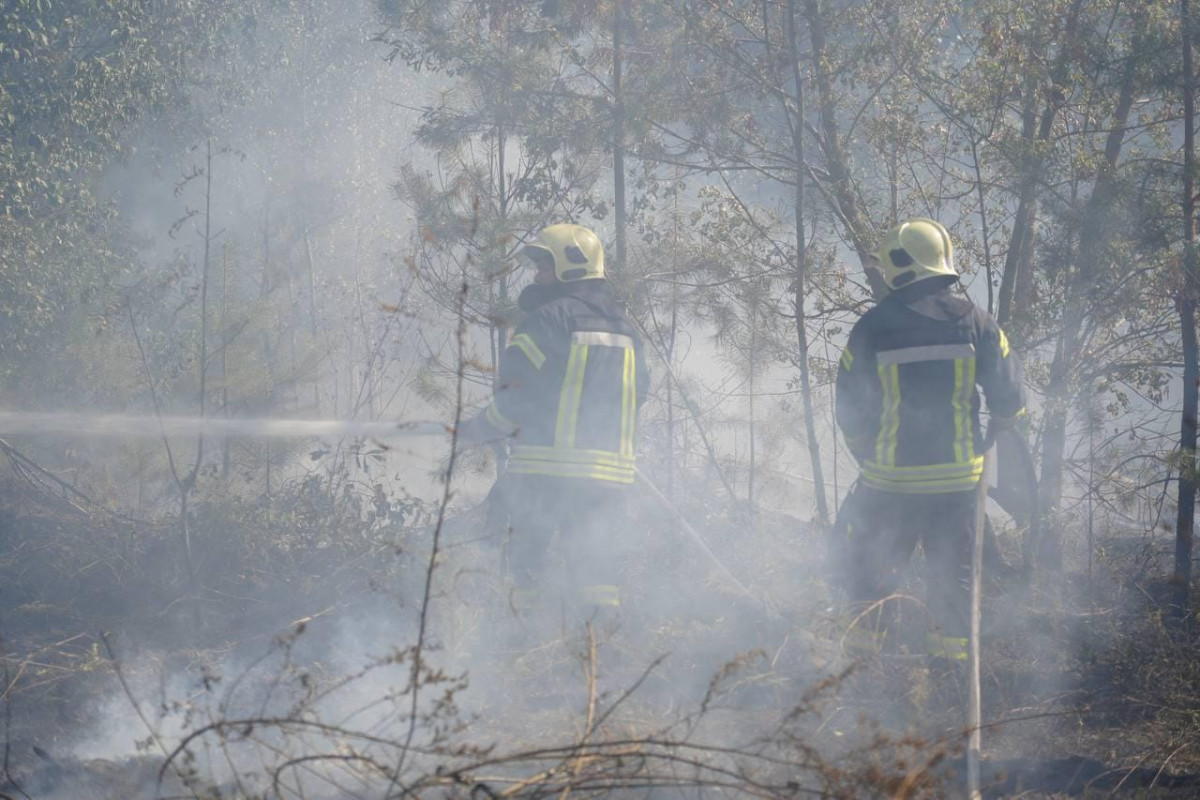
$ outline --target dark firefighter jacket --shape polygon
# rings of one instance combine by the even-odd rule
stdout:
[[[1010,421],[1025,411],[1019,363],[996,320],[964,298],[953,295],[944,282],[931,279],[891,294],[863,316],[854,327],[842,355],[837,379],[836,418],[851,450],[860,464],[862,482],[877,489],[911,495],[972,490],[983,474],[983,442],[979,419],[980,399],[976,386],[982,387],[994,423]]]
[[[605,280],[588,280],[575,283],[529,286],[521,293],[520,306],[528,314],[516,328],[500,360],[500,374],[493,400],[484,417],[497,432],[512,437],[509,473],[581,478],[625,484],[634,481],[636,416],[645,397],[649,381],[640,340]]]

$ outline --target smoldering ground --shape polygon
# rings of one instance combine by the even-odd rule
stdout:
[[[484,483],[464,476],[433,569],[413,718],[413,670],[436,508],[397,498],[389,514],[372,500],[352,515],[319,517],[341,544],[312,530],[277,551],[236,550],[237,542],[270,539],[270,529],[225,517],[196,539],[195,556],[212,588],[196,601],[144,582],[151,577],[175,586],[181,563],[153,545],[175,541],[173,529],[141,532],[148,549],[107,552],[126,536],[116,522],[92,527],[47,495],[9,513],[4,530],[17,551],[32,555],[54,525],[75,525],[79,546],[41,561],[42,573],[5,593],[29,601],[39,585],[59,598],[57,617],[74,607],[76,631],[121,628],[80,648],[74,662],[52,650],[21,654],[6,649],[10,711],[8,792],[50,797],[271,796],[345,797],[382,795],[393,780],[413,791],[538,794],[565,790],[674,796],[706,787],[747,794],[817,793],[842,797],[892,795],[908,779],[914,793],[936,796],[960,780],[961,691],[903,649],[879,659],[854,660],[845,651],[846,620],[829,579],[824,537],[791,516],[746,512],[714,491],[680,490],[677,515],[635,488],[631,511],[610,532],[623,569],[620,614],[584,615],[552,602],[533,612],[514,607],[504,565],[507,530],[488,531]],[[990,581],[984,623],[987,780],[996,792],[1150,785],[1187,793],[1186,779],[1118,769],[1066,733],[1093,716],[1102,670],[1129,670],[1123,626],[1145,610],[1137,589],[1125,582],[1123,562],[1113,562],[1093,578],[1121,588],[1122,604],[1112,605],[1112,592],[999,579]],[[916,558],[899,592],[901,641],[919,642],[928,620],[921,603],[924,564]],[[40,612],[26,602],[5,607],[6,640],[21,639],[21,622]],[[746,597],[681,529],[682,516],[751,595]],[[53,691],[12,680],[30,669],[59,669]],[[1020,539],[996,512],[1002,548],[1019,562]],[[566,542],[551,543],[550,580],[564,568]],[[107,568],[80,571],[99,556],[128,570],[115,582]],[[257,578],[226,576],[230,549]],[[128,613],[159,596],[163,605],[138,623]],[[301,481],[295,488],[312,514],[314,486]],[[76,574],[75,598],[61,591],[62,576]],[[1040,741],[1040,758],[1030,760],[1029,740]]]
[[[735,728],[752,741],[756,724],[796,705],[799,688],[825,672],[805,662],[809,642],[803,629],[735,592],[692,545],[671,530],[669,515],[644,500],[614,532],[612,545],[624,553],[626,594],[620,618],[565,617],[554,607],[523,617],[510,610],[499,568],[504,542],[481,541],[482,509],[450,518],[437,565],[421,674],[417,721],[403,780],[427,782],[448,771],[512,785],[545,769],[544,759],[565,758],[590,720],[597,727],[586,735],[607,759],[640,748],[674,774],[684,765],[673,762],[673,747],[728,748]],[[113,661],[127,685],[108,680],[109,694],[85,715],[93,724],[55,742],[37,745],[52,761],[30,754],[31,741],[17,741],[16,783],[69,797],[82,786],[98,786],[98,766],[143,763],[141,793],[153,797],[172,781],[246,792],[261,791],[287,761],[307,758],[304,769],[285,768],[280,790],[333,797],[386,784],[410,723],[413,650],[429,527],[421,526],[408,540],[411,550],[376,552],[377,562],[354,579],[331,563],[309,562],[308,571],[323,578],[299,596],[291,586],[263,587],[275,602],[277,629],[262,620],[253,628],[223,628],[210,620],[210,632],[231,643],[171,654],[139,644],[135,635],[112,637]],[[752,570],[757,559],[738,564],[736,528],[719,518],[730,511],[713,505],[691,509],[717,518],[702,528],[714,551],[723,555],[731,570]],[[790,519],[758,524],[775,552],[759,551],[764,560],[791,564],[797,539]],[[767,568],[749,583],[754,590],[770,592],[770,581],[812,586],[803,576]],[[163,772],[165,785],[145,767],[201,731]],[[308,618],[288,620],[282,610],[313,609]],[[793,591],[772,602],[803,607]],[[666,779],[634,772],[611,780]],[[176,622],[187,629],[190,615],[184,612]],[[717,759],[751,757],[734,752]],[[627,742],[609,747],[614,735]]]

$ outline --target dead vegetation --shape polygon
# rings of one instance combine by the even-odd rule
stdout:
[[[630,611],[620,619],[556,628],[542,641],[513,644],[511,611],[495,612],[497,547],[479,538],[480,510],[451,517],[430,607],[428,652],[417,670],[397,613],[351,666],[337,658],[345,630],[415,594],[431,520],[418,509],[360,503],[340,508],[302,481],[280,497],[278,528],[248,506],[198,504],[195,529],[224,533],[196,538],[205,593],[189,598],[171,530],[143,529],[98,510],[75,509],[10,477],[5,483],[3,601],[7,792],[32,797],[339,797],[420,795],[494,797],[681,795],[708,790],[741,796],[941,797],[960,780],[960,698],[945,677],[904,653],[855,663],[842,654],[817,539],[798,549],[791,519],[760,519],[755,525],[763,545],[754,558],[738,564],[764,604],[743,599],[696,561],[682,556],[665,583],[698,587],[689,601],[663,606],[643,568],[680,543],[648,528],[645,553],[630,555]],[[1164,621],[1145,560],[1132,557],[1051,592],[1038,584],[994,584],[988,602],[985,681],[986,781],[993,796],[1150,792],[1155,796],[1190,796],[1200,752],[1194,690],[1198,662],[1192,640]],[[106,730],[106,714],[140,705],[142,757],[78,759],[73,754],[85,731]],[[719,552],[725,546],[719,514],[707,532]],[[917,631],[922,617],[916,603],[904,624]],[[148,615],[145,597],[161,597]],[[334,546],[331,531],[350,533]],[[412,718],[414,685],[421,695]],[[111,651],[99,636],[111,631]]]

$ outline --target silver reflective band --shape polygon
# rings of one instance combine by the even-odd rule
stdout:
[[[634,345],[632,338],[626,335],[603,332],[576,331],[572,333],[571,344],[578,344],[596,346],[602,346],[633,349]]]
[[[877,354],[877,363],[881,366],[893,364],[900,364],[925,361],[950,360],[973,358],[976,350],[972,344],[961,344],[924,346],[882,351]]]

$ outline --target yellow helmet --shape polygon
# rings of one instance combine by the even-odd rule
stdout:
[[[583,226],[572,224],[555,224],[542,229],[537,237],[522,250],[522,254],[529,258],[531,251],[539,251],[550,256],[553,260],[555,275],[560,282],[567,282],[605,278],[604,255],[602,243],[593,231]]]
[[[947,229],[937,221],[926,218],[914,218],[892,228],[881,240],[874,254],[887,286],[894,290],[928,278],[946,276],[957,278],[958,274],[954,266],[953,246]]]

